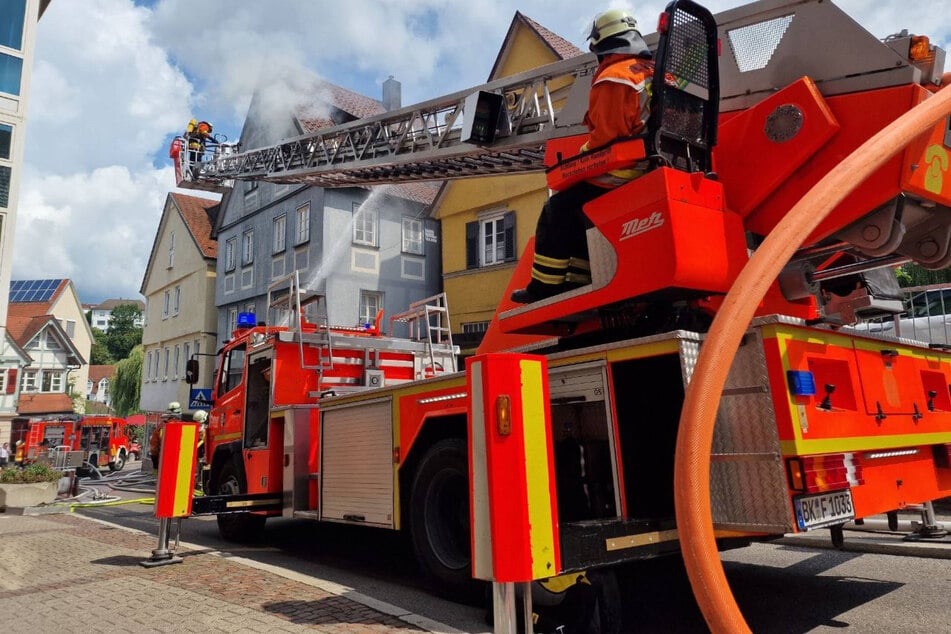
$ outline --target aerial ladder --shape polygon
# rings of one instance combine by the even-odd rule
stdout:
[[[261,148],[226,147],[195,163],[182,151],[175,160],[180,187],[220,191],[239,179],[333,187],[367,186],[400,181],[428,181],[547,171],[549,187],[556,190],[620,165],[643,165],[647,174],[587,205],[593,284],[523,307],[508,301],[508,290],[525,286],[533,253],[529,242],[485,341],[503,341],[506,332],[552,337],[552,351],[687,328],[705,333],[717,312],[732,310],[733,287],[776,228],[817,196],[811,190],[844,165],[855,165],[855,153],[872,149],[856,181],[816,203],[816,222],[799,224],[789,255],[750,297],[748,318],[773,316],[836,328],[855,317],[896,311],[888,285],[869,283],[869,273],[911,261],[933,269],[951,265],[951,122],[947,90],[941,91],[946,53],[923,38],[903,32],[879,41],[828,1],[762,0],[713,16],[689,0],[677,0],[663,14],[658,32],[645,38],[657,61],[647,133],[577,156],[590,81],[598,63],[593,55],[583,55],[388,113],[322,129]],[[713,630],[729,628],[711,606],[699,599]],[[687,562],[699,598],[706,566]],[[678,499],[677,525],[687,527],[699,523]],[[681,532],[684,554],[694,551],[695,532]],[[686,459],[678,437],[678,474]],[[709,471],[709,462],[692,467],[697,472]],[[691,426],[681,420],[680,436]]]

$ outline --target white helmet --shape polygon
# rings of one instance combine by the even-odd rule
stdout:
[[[206,422],[208,418],[208,412],[204,410],[199,410],[193,413],[192,418],[193,422],[196,422],[202,424]]]
[[[177,401],[173,401],[168,404],[167,413],[180,415],[182,412],[181,404]]]
[[[600,56],[616,53],[650,57],[649,49],[637,29],[637,22],[633,15],[623,9],[610,9],[596,16],[592,24],[591,30],[587,38],[590,50]]]

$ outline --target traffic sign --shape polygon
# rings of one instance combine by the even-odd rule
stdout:
[[[211,404],[211,394],[212,390],[209,388],[191,388],[190,393],[189,405],[188,409],[195,410],[210,410]]]

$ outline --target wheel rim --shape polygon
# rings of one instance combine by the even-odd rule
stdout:
[[[427,488],[426,502],[424,513],[426,531],[432,552],[442,565],[449,569],[460,570],[469,566],[471,560],[470,551],[470,536],[467,480],[465,475],[455,470],[445,469],[435,475]]]

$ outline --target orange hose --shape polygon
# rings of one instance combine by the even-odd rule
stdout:
[[[914,138],[936,124],[951,112],[951,88],[944,88],[907,112],[856,149],[811,189],[773,229],[742,271],[724,300],[704,341],[692,379],[686,392],[675,453],[675,506],[682,551],[694,595],[712,633],[750,632],[729,588],[716,548],[710,503],[710,457],[715,419],[727,373],[757,306],[782,269],[805,239],[845,197]]]

